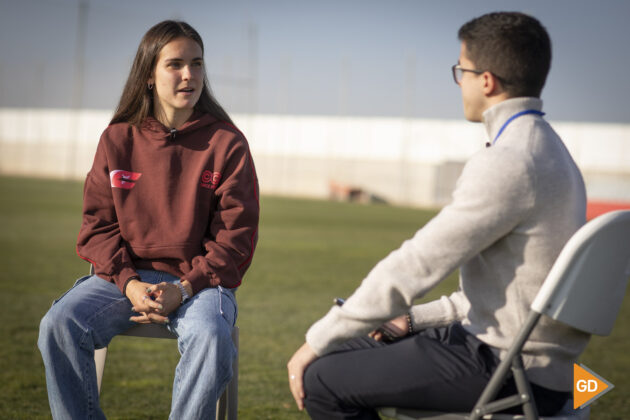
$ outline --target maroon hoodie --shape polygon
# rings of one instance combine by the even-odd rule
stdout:
[[[195,113],[179,130],[170,131],[155,119],[149,118],[138,128],[124,122],[110,125],[104,132],[98,145],[93,165],[85,180],[83,219],[77,243],[77,251],[80,257],[92,263],[97,275],[115,283],[122,292],[129,278],[137,275],[136,269],[148,269],[165,271],[190,282],[195,293],[204,288],[220,285],[229,288],[238,287],[251,262],[257,239],[259,212],[257,176],[246,139],[233,125],[217,120],[208,114]]]

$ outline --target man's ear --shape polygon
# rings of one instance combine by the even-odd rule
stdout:
[[[486,71],[481,75],[482,79],[482,91],[486,97],[509,96],[496,76],[490,72]]]
[[[482,84],[482,91],[485,96],[492,96],[498,93],[498,90],[500,90],[500,85],[496,77],[491,72],[487,71],[481,74],[483,86]]]

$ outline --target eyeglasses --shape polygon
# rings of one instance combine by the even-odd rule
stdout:
[[[470,72],[479,75],[484,73],[485,72],[481,70],[471,69],[467,69],[463,68],[458,64],[452,66],[452,72],[453,78],[456,84],[460,86],[463,76],[464,72]]]
[[[452,66],[452,72],[453,78],[456,84],[460,86],[463,76],[463,72],[471,72],[478,75],[482,74],[488,70],[465,69],[460,66],[462,65],[457,64]],[[491,74],[500,81],[504,85],[508,85],[512,83],[510,81],[491,72]]]

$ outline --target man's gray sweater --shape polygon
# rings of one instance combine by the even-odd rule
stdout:
[[[511,121],[492,146],[479,151],[469,159],[457,183],[451,203],[398,249],[377,264],[342,307],[334,307],[308,330],[306,340],[318,355],[322,356],[347,339],[365,334],[394,317],[410,311],[415,329],[443,326],[458,321],[471,333],[492,347],[499,356],[503,356],[526,319],[530,305],[564,244],[585,221],[586,196],[583,180],[579,170],[559,137],[541,116],[527,113]],[[566,391],[572,389],[572,365],[586,346],[589,336],[544,316],[524,347],[524,364],[531,382],[551,389]],[[524,110],[541,110],[542,102],[535,98],[513,98],[498,104],[483,112],[484,123],[490,139],[494,139],[510,117]],[[450,296],[412,307],[414,301],[460,267],[460,289]]]

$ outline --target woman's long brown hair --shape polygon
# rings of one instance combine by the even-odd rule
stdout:
[[[180,21],[167,20],[159,23],[150,28],[144,36],[141,41],[118,105],[110,123],[126,122],[138,126],[148,117],[153,116],[153,91],[148,89],[147,82],[152,75],[160,52],[165,45],[177,38],[184,37],[191,39],[200,45],[203,54],[204,49],[203,42],[198,32],[187,23]],[[222,121],[232,122],[231,118],[211,94],[207,77],[204,70],[204,81],[202,93],[193,109],[209,114]]]

